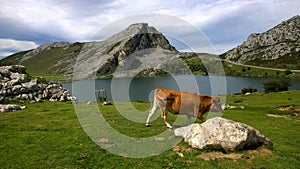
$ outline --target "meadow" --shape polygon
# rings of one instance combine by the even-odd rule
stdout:
[[[274,145],[271,150],[262,147],[255,150],[246,150],[224,154],[218,151],[192,149],[189,145],[182,141],[168,150],[158,155],[144,158],[132,158],[113,154],[97,145],[84,131],[77,116],[72,103],[68,102],[53,102],[32,103],[26,102],[17,104],[26,105],[26,109],[13,112],[0,113],[0,168],[150,168],[203,168],[207,169],[214,168],[256,168],[260,169],[265,168],[299,168],[300,164],[300,109],[300,91],[287,91],[275,93],[266,93],[260,92],[249,95],[228,95],[225,103],[238,108],[225,110],[221,117],[247,124],[257,129],[272,141]],[[151,136],[166,130],[165,124],[161,118],[158,118],[151,123],[151,127],[145,127],[145,124],[131,121],[123,117],[118,111],[114,105],[106,106],[98,105],[102,115],[110,126],[119,132],[132,137],[139,137],[141,138]],[[146,120],[148,112],[151,107],[151,103],[143,102],[132,102],[133,107],[127,107],[124,103],[124,109],[128,112],[138,110],[143,113]],[[177,117],[176,115],[169,115],[170,121],[174,122]],[[214,116],[210,113],[205,116]]]

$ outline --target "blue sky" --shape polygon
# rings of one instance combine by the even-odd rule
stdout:
[[[63,41],[73,42],[78,41],[88,41],[100,30],[104,27],[125,17],[148,13],[163,14],[176,17],[187,22],[204,34],[215,48],[215,53],[222,53],[242,43],[248,37],[250,33],[261,33],[294,16],[300,14],[300,0],[235,0],[167,0],[163,1],[159,0],[144,1],[134,0],[43,0],[0,0],[1,7],[0,16],[0,58],[16,52],[31,49],[48,42]],[[203,50],[197,52],[212,52]],[[165,30],[158,30],[163,33]],[[187,32],[181,36],[189,34]],[[174,47],[180,48],[179,45]]]

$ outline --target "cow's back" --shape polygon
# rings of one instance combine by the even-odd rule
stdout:
[[[177,103],[176,108],[178,108],[178,109],[176,113],[184,114],[188,114],[193,115],[195,108],[196,110],[199,105],[199,99],[198,94],[189,92],[181,92],[180,98],[179,96],[177,99],[178,100]]]

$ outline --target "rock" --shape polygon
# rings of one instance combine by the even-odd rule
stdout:
[[[222,104],[222,109],[224,110],[231,109],[235,109],[239,108],[244,109],[244,106],[232,106],[228,104],[224,104],[223,106]]]
[[[12,95],[12,89],[11,88],[7,88],[6,93],[8,96]]]
[[[18,79],[13,79],[11,80],[10,80],[6,82],[2,83],[3,87],[9,87],[20,84],[20,80]]]
[[[20,100],[28,100],[29,98],[28,94],[22,94],[20,98]]]
[[[26,74],[12,73],[11,72],[10,79],[17,79],[23,81],[29,76]]]
[[[20,85],[15,85],[14,87],[13,85],[12,91],[14,95],[18,95],[16,94],[20,93],[22,86]]]
[[[34,79],[28,82],[22,83],[22,85],[23,87],[28,89],[29,92],[34,91],[36,91],[40,89],[40,87],[39,87],[37,79]]]
[[[183,137],[185,142],[186,142],[194,148],[203,149],[212,149],[230,151],[250,149],[255,149],[260,146],[264,145],[270,148],[274,145],[269,139],[264,136],[257,130],[247,125],[242,123],[236,122],[219,117],[215,117],[207,120],[207,121],[201,124],[196,123],[185,127],[178,128],[174,130],[175,135]]]
[[[112,105],[112,103],[105,101],[101,104],[104,106],[108,105]]]
[[[45,99],[49,99],[51,101],[70,101],[72,100],[68,90],[64,89],[59,83],[49,82],[45,82],[41,83],[38,79],[32,77],[26,73],[26,67],[19,65],[13,65],[9,66],[0,66],[0,97],[1,95],[0,101],[9,100],[13,100],[24,101],[22,100],[40,101]]]
[[[26,73],[25,70],[26,72],[26,67],[22,65],[10,65],[6,67],[8,68],[7,69],[11,72],[16,72],[20,74]]]
[[[8,70],[6,66],[4,66],[0,68],[0,72],[3,80],[4,78],[5,77],[10,77],[11,71],[10,73],[9,68]]]
[[[11,104],[3,105],[5,104],[0,104],[0,112],[13,111],[13,112],[17,110],[21,110],[26,108],[26,106],[20,106],[15,104]]]
[[[59,100],[56,98],[50,98],[49,101],[52,102],[57,102]]]

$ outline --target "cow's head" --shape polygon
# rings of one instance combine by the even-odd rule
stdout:
[[[217,96],[213,96],[212,99],[212,103],[210,109],[211,112],[217,112],[222,113],[223,111],[221,104],[220,98]]]

